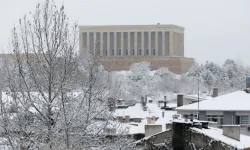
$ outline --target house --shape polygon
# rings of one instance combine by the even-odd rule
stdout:
[[[249,89],[245,89],[247,90],[238,91],[220,96],[207,100],[196,103],[191,104],[178,107],[174,110],[176,110],[178,114],[187,115],[193,114],[194,115],[199,114],[199,120],[204,120],[218,122],[219,125],[240,125],[241,127],[241,133],[243,134],[250,135],[250,94]]]

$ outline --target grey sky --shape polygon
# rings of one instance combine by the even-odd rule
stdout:
[[[185,55],[188,57],[194,57],[198,62],[203,63],[208,60],[221,64],[227,58],[241,60],[246,65],[250,65],[250,0],[165,0],[55,0],[58,5],[64,4],[69,17],[73,21],[77,21],[81,25],[127,24],[155,24],[158,22],[162,24],[174,24],[186,27],[185,28]],[[36,0],[0,0],[0,15],[1,19],[0,30],[0,49],[6,51],[6,49],[10,35],[11,29],[16,21],[26,13],[34,10],[37,2]]]

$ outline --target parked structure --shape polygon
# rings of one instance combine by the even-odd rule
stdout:
[[[102,56],[103,62],[104,67],[108,70],[129,70],[131,64],[143,61],[150,62],[153,70],[163,67],[167,67],[171,71],[178,74],[182,73],[187,72],[194,62],[194,58],[188,58],[184,57],[184,28],[179,26],[173,25],[161,25],[159,24],[155,25],[115,25],[93,26],[79,26],[80,36],[79,34],[80,40],[79,46],[80,48],[80,55],[85,56],[89,54],[97,53],[96,47],[96,43],[99,42],[99,46],[100,50],[98,53]]]

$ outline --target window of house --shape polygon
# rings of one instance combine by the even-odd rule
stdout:
[[[142,55],[142,49],[139,50],[139,55]]]
[[[215,115],[208,115],[207,118],[208,121],[217,122],[218,124],[219,125],[223,125],[223,116],[219,115],[221,116]]]
[[[249,116],[236,116],[236,124],[243,125],[248,125],[249,123]]]
[[[113,57],[114,55],[114,49],[112,49],[111,54]]]
[[[126,49],[125,55],[128,56],[128,49]]]
[[[121,49],[118,50],[118,55],[121,56]]]

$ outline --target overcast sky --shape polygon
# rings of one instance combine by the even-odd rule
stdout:
[[[167,0],[55,0],[58,5],[64,4],[69,17],[72,21],[76,21],[81,25],[95,25],[144,24],[157,24],[158,22],[162,24],[175,24],[185,27],[185,56],[190,57],[194,57],[199,63],[203,63],[207,61],[212,61],[221,64],[228,58],[240,61],[246,65],[250,65],[250,0]],[[11,29],[21,16],[34,10],[38,0],[0,0],[0,17],[2,21],[0,23],[0,50],[8,51],[6,49],[9,41]]]

